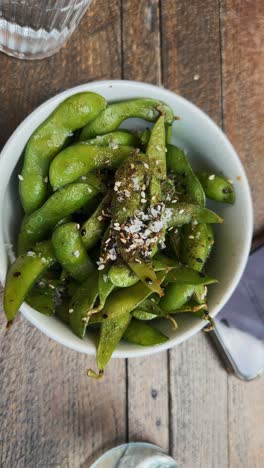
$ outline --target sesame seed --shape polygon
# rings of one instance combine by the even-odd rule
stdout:
[[[85,176],[81,176],[81,180],[87,180],[87,177]]]
[[[48,183],[48,179],[47,175],[44,179],[44,182],[47,183]]]
[[[18,177],[20,181],[23,181],[24,180],[23,176],[19,174]]]
[[[156,160],[156,165],[159,165],[160,163],[160,161],[158,160]]]
[[[114,192],[115,190],[117,193],[118,189],[118,188],[115,184],[114,188]]]
[[[192,235],[187,236],[190,238],[188,239],[194,239],[194,236]]]
[[[144,163],[144,167],[147,169],[149,169],[149,165],[146,163]]]
[[[106,267],[105,266],[104,264],[100,264],[98,268],[98,270],[102,270]]]
[[[119,231],[122,229],[118,226],[116,226],[115,225],[114,230]]]
[[[138,259],[135,259],[135,262],[140,263],[142,262]]]
[[[122,238],[120,239],[122,243],[126,244],[127,240],[126,242],[126,239]]]
[[[75,257],[79,257],[80,256],[80,252],[77,250],[73,252],[73,256]]]
[[[228,181],[230,184],[234,184],[233,180],[232,179],[228,179]]]
[[[207,178],[210,180],[214,180],[215,176],[214,174],[211,175]]]
[[[78,222],[76,226],[77,230],[81,229],[80,228],[80,224]]]
[[[36,254],[36,253],[32,251],[28,251],[27,253],[27,257],[28,256],[34,257]]]
[[[183,214],[184,213],[184,209],[180,209],[179,212],[179,214]]]
[[[134,169],[135,167],[134,163],[131,163],[130,165],[131,169]]]
[[[115,186],[120,187],[122,183],[121,181],[116,181],[115,184]]]
[[[145,192],[143,191],[141,191],[141,197],[144,198],[145,198]]]
[[[73,313],[74,309],[72,308],[70,308],[68,312],[71,313]]]
[[[174,204],[177,203],[178,200],[175,199],[170,202]]]
[[[200,79],[200,75],[199,74],[195,74],[193,77],[193,81],[194,80],[196,81]]]
[[[55,286],[51,284],[47,285],[52,289],[55,289]]]
[[[142,203],[146,203],[147,201],[147,200],[142,198],[141,201]]]
[[[124,207],[123,206],[123,211],[126,212],[126,208]]]

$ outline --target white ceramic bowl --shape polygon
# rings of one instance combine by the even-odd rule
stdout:
[[[21,212],[18,194],[18,175],[22,161],[22,151],[30,135],[50,114],[59,103],[69,96],[82,91],[93,91],[101,94],[109,101],[123,100],[139,97],[150,97],[162,100],[170,105],[181,120],[174,123],[173,130],[173,142],[187,150],[191,162],[194,168],[209,170],[212,173],[222,173],[234,181],[236,193],[236,202],[234,206],[213,203],[209,204],[225,219],[224,225],[216,225],[216,243],[207,270],[213,276],[219,279],[220,283],[209,287],[209,309],[212,316],[216,315],[228,300],[238,283],[246,263],[250,247],[253,221],[253,212],[249,186],[244,169],[234,149],[226,137],[214,122],[197,107],[185,99],[165,89],[148,84],[130,81],[101,81],[82,85],[63,92],[44,103],[28,116],[15,131],[2,150],[0,160],[0,214],[1,218],[0,231],[0,280],[4,283],[10,257],[12,258],[9,244],[15,243],[21,219]],[[22,314],[41,331],[58,342],[77,351],[89,354],[95,354],[95,347],[93,337],[88,335],[83,341],[74,335],[68,327],[54,317],[50,318],[39,313],[24,303],[21,308]],[[191,337],[204,326],[204,322],[186,315],[179,318],[179,327],[177,331],[173,331],[166,320],[160,327],[167,332],[170,339],[165,343],[156,347],[142,347],[122,342],[114,353],[114,357],[131,357],[147,355],[172,347]],[[142,128],[146,126],[145,122],[134,119],[124,123],[126,128]]]

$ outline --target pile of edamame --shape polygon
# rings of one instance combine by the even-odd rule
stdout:
[[[89,369],[88,376],[101,377],[112,354],[121,339],[142,346],[158,345],[169,339],[154,325],[159,318],[170,320],[172,326],[177,328],[177,312],[193,314],[212,323],[207,308],[207,286],[217,281],[206,274],[205,265],[214,243],[212,224],[224,222],[219,216],[205,207],[206,196],[219,202],[234,203],[235,195],[232,182],[220,176],[205,172],[195,174],[184,152],[169,142],[174,116],[169,105],[154,99],[142,98],[108,104],[102,96],[91,92],[73,95],[60,104],[45,122],[32,134],[25,148],[23,170],[19,176],[19,193],[25,215],[19,233],[16,259],[8,270],[4,296],[4,308],[8,322],[12,323],[23,301],[41,313],[50,316],[54,315],[67,324],[78,337],[84,338],[87,328],[98,335],[97,354],[98,374]],[[131,116],[155,123],[151,131],[147,128],[141,133],[119,129],[120,124]]]

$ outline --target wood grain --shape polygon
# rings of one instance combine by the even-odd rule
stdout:
[[[222,43],[223,65],[223,103],[225,131],[237,150],[246,169],[252,191],[255,214],[255,231],[264,230],[264,204],[263,200],[264,194],[263,182],[264,176],[264,158],[263,154],[264,140],[264,109],[262,104],[264,100],[264,86],[263,82],[264,70],[264,6],[262,0],[251,1],[247,0],[221,0],[221,7]]]
[[[124,360],[112,360],[103,383],[94,382],[86,377],[85,368],[95,363],[85,356],[69,350],[45,337],[20,316],[9,333],[1,338],[1,431],[3,435],[0,466],[5,468],[16,467],[63,467],[76,468],[90,466],[91,460],[108,448],[126,440],[126,374]],[[67,46],[56,55],[46,60],[37,62],[29,62],[14,60],[0,53],[0,122],[1,128],[0,145],[2,145],[21,120],[36,106],[59,91],[78,84],[96,79],[121,77],[120,28],[120,6],[118,0],[111,1],[111,5],[101,0],[96,0]],[[1,326],[4,320],[1,310]]]
[[[223,436],[228,432],[227,419],[227,377],[225,371],[221,368],[204,336],[200,333],[199,335],[180,346],[170,351],[171,430],[172,429],[171,451],[180,466],[198,468],[210,467],[219,468],[227,467],[228,455],[227,438]],[[169,0],[165,0],[162,5],[163,82],[164,86],[174,90],[191,100],[208,113],[221,126],[221,81],[218,2],[209,0],[203,1],[199,0],[183,2]]]
[[[167,353],[161,353],[151,357],[140,359],[133,359],[128,361],[128,435],[130,441],[141,440],[155,443],[168,451],[169,445],[168,408],[168,394]],[[161,79],[160,46],[159,2],[155,0],[141,0],[136,2],[132,0],[122,0],[122,10],[123,78],[139,80],[159,84]]]
[[[264,53],[263,49],[264,35],[264,10],[262,1],[222,0],[221,6],[222,44],[223,66],[223,96],[224,126],[227,134],[236,148],[247,171],[252,190],[255,214],[255,231],[264,231],[264,208],[263,197],[264,159],[263,155],[264,139],[264,113],[262,103],[264,99],[264,88],[263,84],[264,68]],[[244,383],[229,375],[228,389],[229,457],[229,463],[232,468],[244,467],[261,468],[264,462],[264,448],[263,427],[264,413],[263,390],[263,377],[253,382]]]

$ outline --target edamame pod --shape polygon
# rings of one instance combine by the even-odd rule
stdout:
[[[181,261],[188,266],[194,270],[201,271],[203,268],[207,259],[209,249],[207,224],[200,223],[196,225],[189,224],[182,227],[182,235],[181,242],[182,246],[181,253]]]
[[[152,346],[161,344],[167,341],[168,337],[158,330],[150,325],[139,320],[132,319],[127,328],[123,336],[126,341],[143,346]]]
[[[67,223],[57,228],[52,235],[52,241],[55,254],[58,261],[61,265],[70,275],[74,279],[79,282],[83,282],[92,272],[94,270],[94,266],[87,253],[83,244],[80,232],[76,223]]]
[[[172,123],[174,119],[173,111],[168,105],[158,100],[147,98],[140,98],[111,104],[103,111],[99,115],[93,122],[85,126],[80,137],[81,140],[86,140],[90,138],[110,132],[115,131],[123,121],[131,117],[140,118],[154,123],[160,115],[164,115],[166,123]]]
[[[190,284],[170,283],[165,290],[164,296],[160,299],[159,305],[164,311],[168,312],[173,311],[177,309],[186,303],[191,298],[194,291],[194,286]]]
[[[95,188],[84,183],[75,183],[63,188],[52,195],[44,204],[44,205],[32,214],[27,217],[23,223],[20,234],[19,235],[18,248],[19,253],[24,253],[34,245],[38,241],[46,237],[58,222],[62,218],[71,214],[81,208],[86,202],[97,194],[97,190]]]
[[[174,205],[172,204],[168,205],[167,210],[165,210],[165,216],[167,219],[167,227],[177,226],[181,226],[185,224],[188,224],[194,221],[200,223],[223,223],[223,219],[211,210],[196,205],[185,203],[178,202]]]
[[[99,341],[97,349],[97,354],[96,358],[99,371],[103,371],[105,368],[122,337],[130,322],[131,318],[130,313],[122,316],[115,320],[110,320],[103,323],[101,325]]]
[[[86,140],[86,143],[90,145],[103,146],[108,146],[111,148],[115,148],[120,145],[130,146],[137,147],[139,146],[140,142],[136,135],[128,131],[124,130],[119,130],[117,131],[112,132],[102,135],[98,135],[94,138],[89,140]]]
[[[55,190],[75,181],[80,177],[85,177],[86,174],[96,169],[109,168],[117,168],[134,150],[134,148],[127,146],[120,146],[115,149],[104,147],[88,145],[86,142],[81,142],[66,148],[57,155],[51,164],[49,174],[51,184],[54,190]]]
[[[166,153],[165,130],[165,121],[164,116],[160,116],[155,124],[154,124],[147,147],[146,153],[148,157],[151,174],[162,180],[166,179],[167,175],[166,168]]]
[[[125,288],[131,286],[135,284],[139,281],[139,279],[135,273],[129,268],[128,269],[127,265],[121,264],[115,264],[111,266],[111,267],[108,274],[110,281],[117,287],[121,288]]]
[[[32,308],[45,315],[50,316],[54,315],[57,306],[60,302],[60,296],[57,291],[56,287],[50,287],[50,284],[47,283],[40,287],[38,284],[33,286],[25,298],[25,302],[31,306]]]
[[[225,203],[234,204],[235,202],[235,193],[233,184],[227,179],[221,176],[216,175],[208,172],[198,172],[196,174],[199,180],[202,185],[206,195],[209,198],[216,201]]]
[[[48,241],[37,244],[33,250],[26,253],[28,254],[19,256],[10,267],[7,274],[4,295],[4,309],[6,317],[9,322],[13,320],[25,298],[33,285],[37,280],[45,271],[47,269],[56,262],[56,261],[51,242]]]
[[[169,144],[167,147],[167,152],[166,156],[167,164],[168,171],[170,171],[178,176],[179,180],[176,179],[176,190],[182,191],[187,193],[188,202],[197,204],[202,207],[206,206],[205,205],[205,196],[203,188],[201,184],[194,173],[190,164],[183,151],[175,146]]]
[[[69,320],[70,326],[72,330],[75,334],[81,338],[84,337],[89,320],[89,313],[93,308],[96,300],[98,296],[98,272],[94,271],[90,277],[78,288],[74,294],[70,303],[69,310]]]
[[[92,215],[82,224],[80,232],[82,237],[82,241],[84,246],[86,250],[90,250],[102,237],[109,222],[109,218],[112,218],[109,210],[112,193],[110,192],[105,196]]]
[[[97,94],[89,92],[75,94],[62,102],[49,117],[48,119],[37,128],[30,138],[26,146],[21,179],[19,185],[20,196],[22,204],[26,213],[29,214],[39,208],[46,201],[49,166],[55,155],[59,153],[65,144],[69,136],[74,131],[90,122],[105,108],[107,104],[104,98]]]
[[[115,291],[113,291],[106,301],[104,308],[100,313],[96,315],[104,320],[110,319],[114,319],[118,317],[128,313],[137,307],[143,300],[147,299],[152,292],[146,285],[139,281],[138,283],[128,288],[123,289]],[[161,284],[166,275],[162,272],[158,272],[157,276]]]

